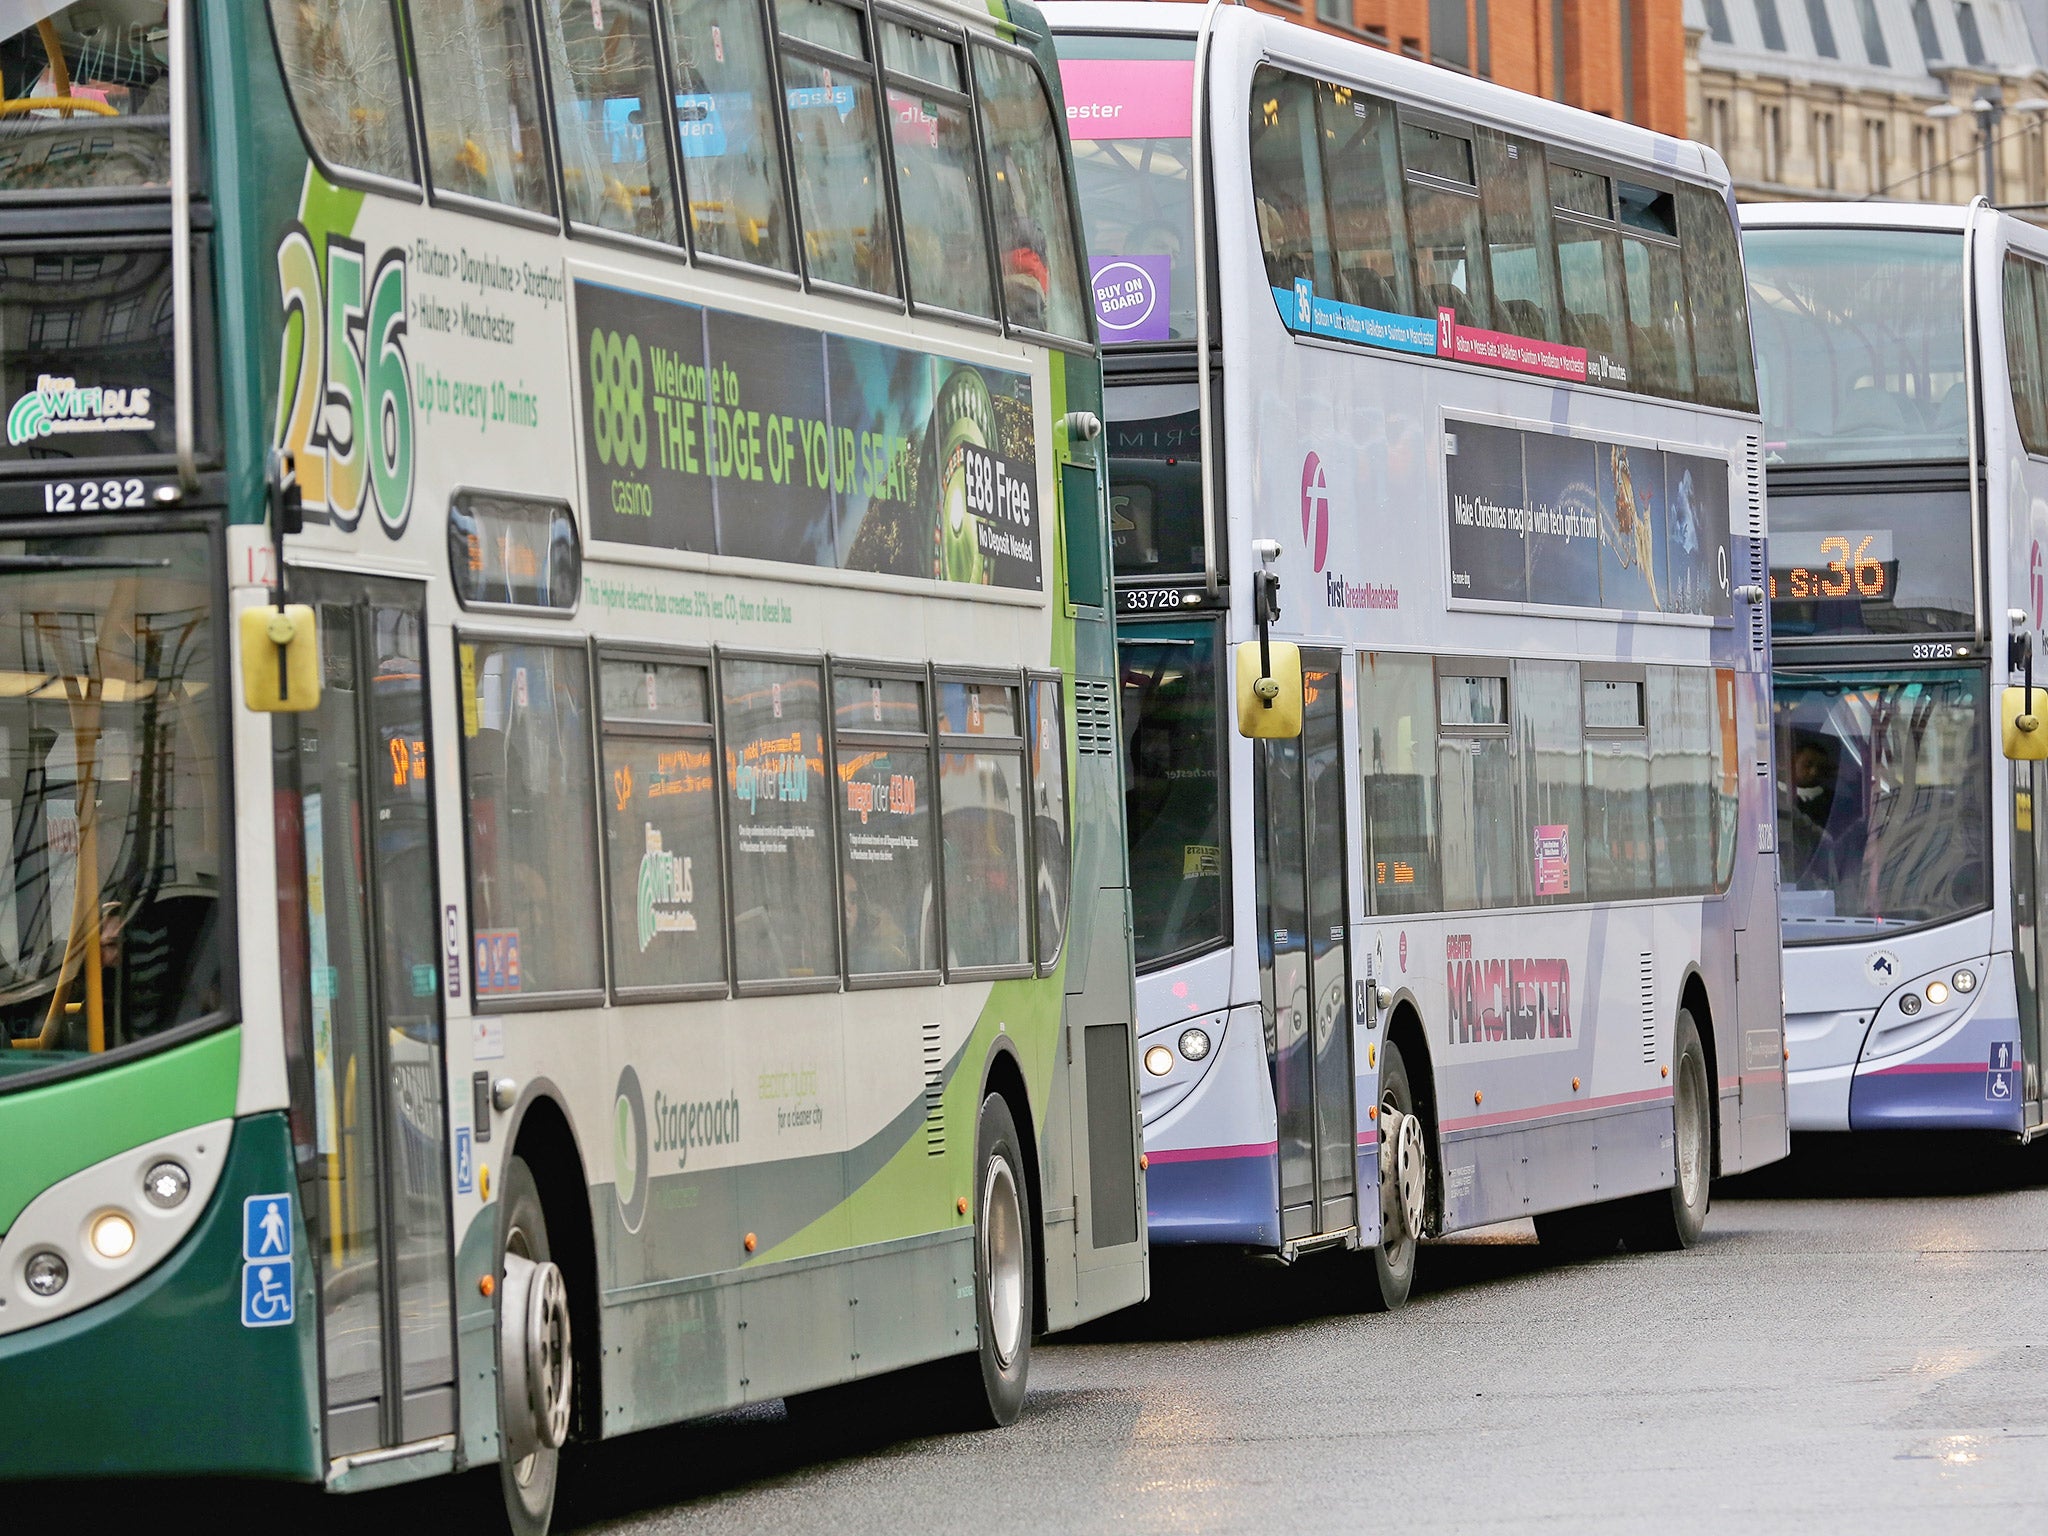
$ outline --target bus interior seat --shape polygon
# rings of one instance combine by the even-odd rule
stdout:
[[[1532,339],[1550,339],[1550,330],[1543,311],[1535,301],[1518,298],[1499,299],[1504,329],[1514,334]]]
[[[1859,384],[1850,390],[1837,412],[1835,429],[1841,432],[1863,434],[1916,431],[1918,425],[1908,417],[1906,402],[1894,393],[1872,384]]]
[[[1368,265],[1345,269],[1342,275],[1349,302],[1364,308],[1391,313],[1402,313],[1403,309],[1393,286],[1383,274]]]

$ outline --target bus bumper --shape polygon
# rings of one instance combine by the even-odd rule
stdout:
[[[1979,1015],[1923,1053],[1902,1061],[1880,1060],[1858,1068],[1850,1089],[1848,1119],[1851,1130],[1991,1130],[2021,1134],[2025,1128],[2024,1088],[2016,1017]]]
[[[0,1435],[0,1481],[131,1475],[251,1475],[319,1480],[315,1291],[309,1261],[300,1260],[293,1324],[245,1329],[241,1323],[242,1216],[245,1197],[295,1188],[286,1117],[272,1112],[237,1120],[228,1160],[209,1206],[182,1245],[139,1281],[85,1310],[0,1339],[0,1404],[7,1405]],[[294,1243],[303,1252],[303,1228]]]
[[[1240,1245],[1276,1250],[1280,1244],[1277,1179],[1277,1145],[1268,1144],[1151,1151],[1146,1179],[1147,1223],[1153,1246],[1180,1244]]]

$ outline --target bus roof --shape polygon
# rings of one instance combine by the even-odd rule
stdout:
[[[1354,40],[1323,33],[1237,5],[1224,5],[1216,11],[1215,34],[1266,54],[1397,95],[1417,105],[1669,174],[1707,181],[1725,189],[1730,179],[1720,155],[1709,146],[1675,138],[1418,61]],[[1103,33],[1195,38],[1204,9],[1198,5],[1150,0],[1043,0],[1039,10],[1056,33]]]
[[[1743,228],[1834,226],[1895,229],[1906,228],[1959,232],[1965,228],[1970,210],[1965,206],[1908,202],[1862,201],[1836,202],[1743,203],[1737,208]]]

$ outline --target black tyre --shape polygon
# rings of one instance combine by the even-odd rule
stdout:
[[[1371,1256],[1372,1273],[1365,1297],[1370,1311],[1390,1311],[1406,1304],[1413,1284],[1420,1241],[1409,1231],[1401,1189],[1400,1150],[1396,1144],[1391,1161],[1383,1150],[1380,1186],[1381,1237]],[[1412,1122],[1411,1156],[1421,1159],[1409,1173],[1411,1193],[1418,1184],[1425,1197],[1428,1187],[1429,1139],[1417,1114],[1416,1098],[1400,1047],[1390,1040],[1381,1047],[1378,1125],[1384,1138],[1388,1126]]]
[[[1026,1394],[1036,1299],[1033,1214],[1020,1140],[1011,1111],[1002,1096],[993,1093],[984,1098],[979,1117],[972,1211],[976,1214],[974,1237],[974,1276],[978,1345],[976,1352],[939,1363],[950,1421],[964,1428],[981,1429],[1010,1425],[1020,1414]]]
[[[1677,1015],[1673,1071],[1674,1153],[1675,1169],[1672,1187],[1641,1196],[1632,1202],[1625,1234],[1629,1246],[1637,1252],[1670,1251],[1693,1247],[1702,1232],[1710,1204],[1713,1162],[1711,1089],[1698,1030],[1689,1011],[1682,1008]]]
[[[546,1536],[554,1510],[560,1474],[560,1439],[565,1435],[567,1404],[574,1377],[565,1294],[552,1259],[546,1217],[535,1180],[525,1160],[514,1154],[505,1165],[500,1205],[498,1257],[494,1297],[497,1315],[500,1456],[498,1466],[505,1523],[514,1536]],[[514,1433],[516,1422],[534,1423],[537,1416],[531,1398],[514,1399],[529,1377],[540,1379],[546,1404],[537,1418],[550,1421],[555,1444],[536,1443],[522,1455],[511,1454],[534,1435]],[[526,1350],[526,1363],[508,1369],[508,1349]],[[534,1318],[543,1319],[534,1346],[528,1347],[529,1325]],[[533,1297],[534,1286],[552,1287],[551,1294]],[[517,1308],[508,1334],[508,1305]],[[539,1437],[543,1443],[551,1434],[545,1423]]]

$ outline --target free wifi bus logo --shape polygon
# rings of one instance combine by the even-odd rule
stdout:
[[[1312,450],[1304,458],[1301,479],[1301,501],[1302,535],[1313,559],[1315,572],[1322,573],[1326,561],[1329,538],[1329,498],[1326,474],[1319,454]]]

